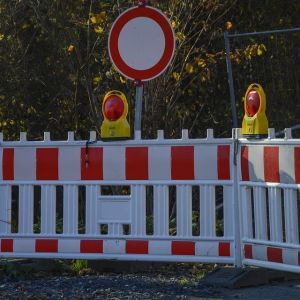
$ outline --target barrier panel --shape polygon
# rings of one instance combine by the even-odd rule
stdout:
[[[252,265],[288,271],[300,272],[299,219],[300,159],[300,140],[291,138],[290,130],[286,130],[285,139],[275,139],[274,131],[269,130],[269,138],[261,140],[248,140],[238,137],[238,131],[234,130],[233,138],[213,138],[213,130],[208,130],[206,139],[189,139],[187,131],[183,131],[181,139],[165,139],[161,130],[155,140],[145,140],[139,139],[106,143],[100,142],[89,144],[85,141],[74,141],[74,134],[70,132],[67,141],[51,141],[49,134],[45,133],[44,141],[27,141],[23,132],[17,142],[4,141],[1,135],[0,160],[0,257],[65,258],[136,260],[224,263],[237,265]],[[90,140],[95,140],[95,133],[91,132]]]
[[[163,132],[159,130],[157,140],[143,140],[139,139],[107,143],[99,142],[89,145],[84,141],[74,141],[74,133],[70,132],[67,141],[51,141],[49,133],[45,133],[44,141],[27,141],[25,132],[20,134],[20,141],[12,142],[1,139],[0,156],[0,211],[1,257],[64,258],[138,260],[196,262],[209,262],[239,264],[239,244],[235,243],[236,227],[233,215],[235,198],[234,175],[236,168],[232,163],[234,152],[234,138],[214,139],[212,130],[208,130],[208,136],[203,139],[189,139],[187,131],[183,131],[181,140],[164,139]],[[90,140],[95,140],[95,133],[91,133]]]
[[[269,139],[259,141],[239,140],[240,146],[240,180],[239,184],[242,237],[243,264],[295,272],[300,272],[299,220],[298,211],[299,213],[300,163],[300,140],[292,139],[290,130],[286,130],[286,135],[284,139],[275,139],[273,131],[269,132]]]

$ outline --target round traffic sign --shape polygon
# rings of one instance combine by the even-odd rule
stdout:
[[[115,67],[121,74],[130,79],[145,81],[153,79],[163,73],[170,63],[174,53],[175,45],[175,37],[173,29],[168,19],[160,10],[147,6],[141,6],[132,8],[127,10],[118,17],[112,26],[109,36],[108,47],[111,60]]]

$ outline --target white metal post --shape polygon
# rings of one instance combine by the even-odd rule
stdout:
[[[55,234],[56,232],[56,186],[52,185],[42,185],[41,188],[41,234]]]
[[[299,244],[299,235],[298,216],[297,195],[297,190],[293,189],[289,189],[288,188],[284,189],[284,202],[285,222],[285,226],[286,242],[288,243]]]
[[[146,189],[144,185],[132,185],[131,188],[131,193],[132,197],[131,202],[131,216],[132,220],[131,235],[136,236],[144,236],[146,233]]]
[[[192,186],[188,185],[177,185],[176,188],[176,202],[177,218],[176,223],[177,221],[177,236],[182,237],[188,237],[192,236]]]
[[[154,188],[154,213],[153,211],[154,219],[154,235],[157,236],[168,236],[169,234],[169,187],[166,185],[155,185]]]
[[[20,185],[19,190],[19,226],[18,233],[23,234],[32,234],[33,232],[33,213],[34,208],[33,191],[33,185]]]
[[[97,201],[99,194],[100,189],[98,185],[87,185],[86,188],[86,234],[93,235],[95,235],[100,232],[99,226],[97,218]]]
[[[3,234],[7,234],[11,233],[11,186],[9,185],[0,186],[0,233]]]
[[[63,233],[67,235],[69,234],[73,234],[73,235],[78,233],[78,186],[76,185],[72,185],[68,184],[63,186]]]
[[[216,233],[216,215],[215,186],[211,185],[201,185],[200,188],[200,236],[203,237],[215,237]]]
[[[283,235],[282,218],[281,197],[280,189],[275,187],[270,187],[269,189],[268,187],[269,205],[269,211],[270,233],[270,240],[273,241],[278,242],[282,242],[283,240]]]

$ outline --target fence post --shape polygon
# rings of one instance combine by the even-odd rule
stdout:
[[[233,124],[233,128],[238,128],[237,119],[236,105],[235,98],[234,85],[233,80],[232,67],[230,55],[230,46],[229,35],[227,31],[224,34],[225,45],[226,55],[226,62],[227,66],[228,80],[230,96],[231,104],[232,116]]]
[[[233,148],[231,162],[232,160],[233,172],[233,192],[234,214],[234,229],[235,251],[235,267],[242,267],[242,256],[241,237],[240,224],[241,226],[240,214],[239,191],[239,185],[238,166],[240,166],[240,160],[239,155],[240,151],[240,147],[238,143],[239,141],[239,128],[235,128],[233,131]]]

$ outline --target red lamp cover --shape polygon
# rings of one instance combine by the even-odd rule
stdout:
[[[258,112],[260,105],[260,97],[259,93],[255,90],[252,90],[247,94],[246,99],[246,111],[248,115],[248,116],[252,117],[253,116]]]
[[[124,104],[121,98],[115,95],[111,95],[113,96],[108,97],[104,104],[103,111],[105,115],[106,118],[110,121],[115,121],[119,119],[122,115],[125,109]]]

